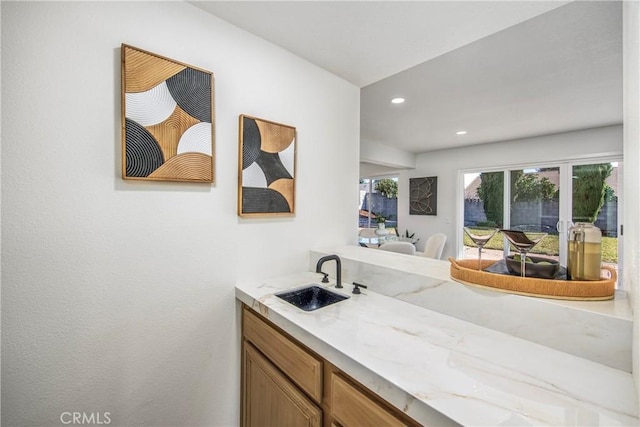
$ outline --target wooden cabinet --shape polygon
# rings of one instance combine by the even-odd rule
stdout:
[[[242,380],[242,427],[263,427],[306,426],[349,427],[418,426],[419,424],[325,360],[248,308],[243,305]]]
[[[320,406],[322,398],[322,379],[323,371],[322,360],[288,337],[247,308],[243,306],[242,381],[242,426],[247,427],[296,427],[300,426],[317,427],[322,426],[322,410]]]
[[[243,319],[243,335],[246,340],[252,343],[259,350],[276,366],[289,377],[305,392],[311,396],[318,404],[322,398],[322,360],[311,353],[260,318],[250,310],[245,309]]]
[[[376,427],[381,426],[396,427],[405,426],[406,424],[380,405],[380,403],[369,395],[362,392],[348,381],[343,378],[338,374],[332,373],[330,377],[330,385],[331,389],[330,398],[331,417],[343,426],[369,426]]]
[[[264,357],[249,343],[245,342],[243,346],[243,357],[244,371],[243,375],[244,391],[243,420],[242,425],[249,427],[280,426],[320,427],[322,420],[322,410],[310,400],[272,364]]]

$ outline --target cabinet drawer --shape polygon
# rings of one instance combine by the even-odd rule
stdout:
[[[374,400],[353,386],[348,382],[336,374],[332,372],[330,381],[331,393],[330,401],[331,413],[333,417],[344,427],[358,426],[385,427],[405,426],[405,424],[382,407]]]
[[[262,320],[248,309],[244,307],[243,314],[243,332],[244,338],[251,342],[297,385],[317,402],[321,402],[322,396],[322,361],[311,354]]]

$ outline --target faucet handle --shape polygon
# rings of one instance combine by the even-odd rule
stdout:
[[[329,283],[328,274],[323,272],[319,272],[324,275],[323,276],[323,277],[321,281],[323,283]]]
[[[361,294],[360,288],[367,288],[367,286],[355,282],[351,283],[353,284],[354,288],[352,292],[354,294]]]

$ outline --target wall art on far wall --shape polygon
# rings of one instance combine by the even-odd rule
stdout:
[[[209,72],[128,45],[121,45],[122,72],[122,179],[199,182],[213,183],[214,179],[214,131],[213,74]]]
[[[410,178],[409,213],[411,215],[437,215],[437,177],[425,177],[421,178]]]
[[[296,128],[245,115],[240,115],[239,128],[238,215],[243,216],[280,216],[293,215],[295,211],[295,169],[296,147]]]

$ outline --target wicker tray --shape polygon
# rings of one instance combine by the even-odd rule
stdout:
[[[457,260],[449,258],[451,264],[450,269],[451,279],[464,284],[502,292],[536,297],[568,300],[599,301],[613,299],[617,277],[616,270],[608,266],[603,266],[602,269],[609,272],[610,278],[602,278],[598,281],[588,281],[554,280],[523,277],[478,271],[478,261],[470,259],[464,260]],[[482,260],[482,270],[495,263],[495,260]]]

